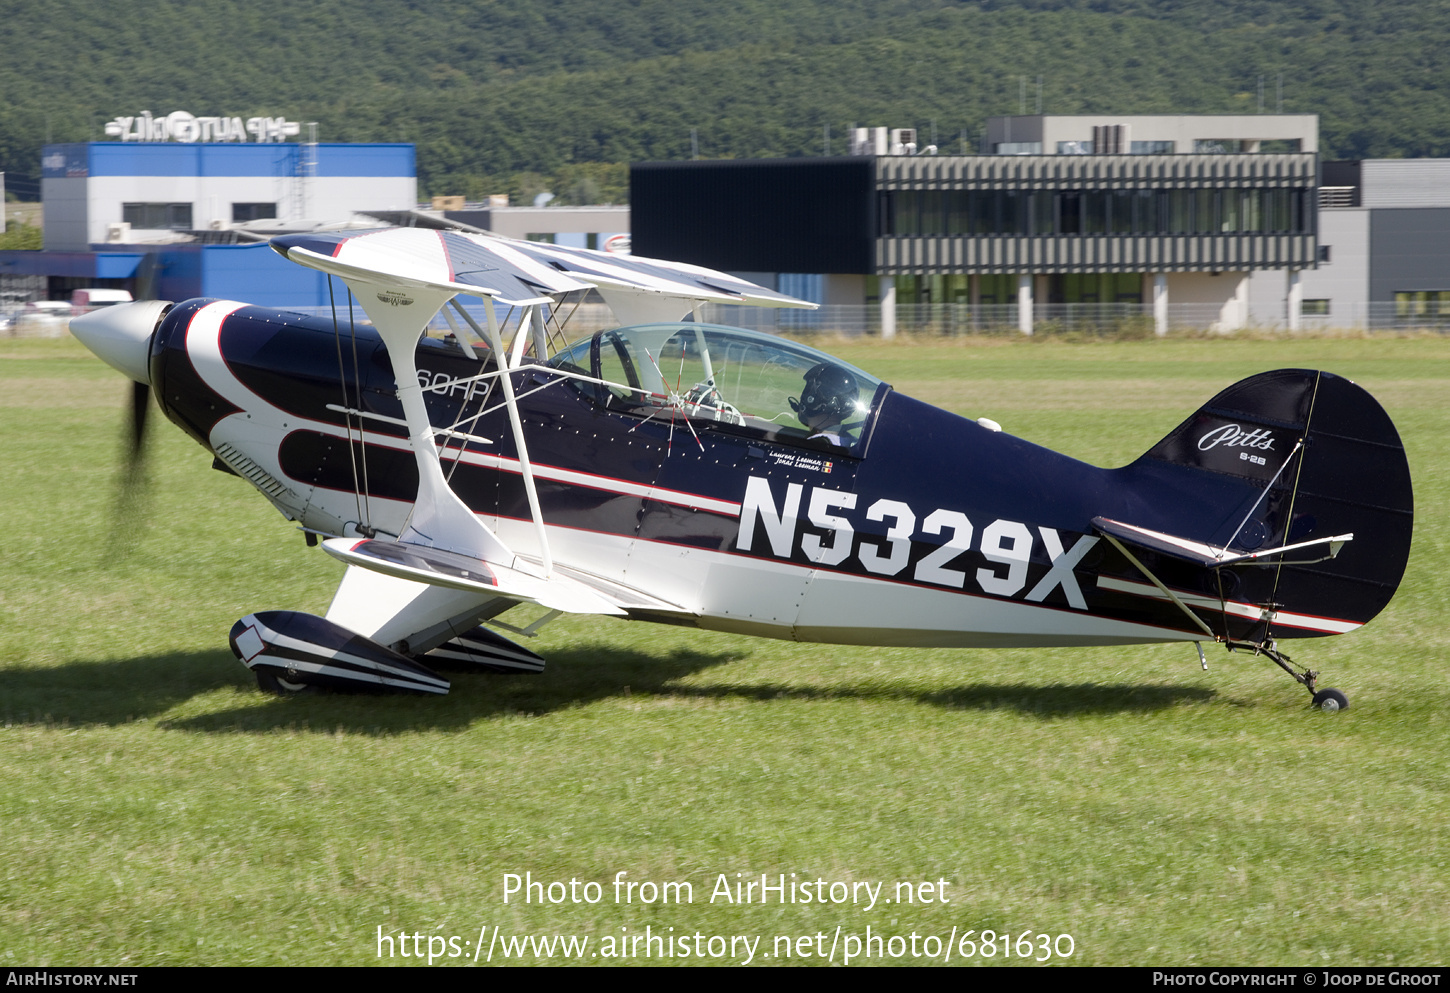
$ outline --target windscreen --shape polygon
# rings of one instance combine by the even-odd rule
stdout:
[[[579,387],[607,408],[644,417],[662,414],[690,419],[692,425],[759,437],[766,440],[848,450],[859,448],[882,382],[854,367],[809,347],[765,334],[707,324],[679,323],[630,327],[604,331],[561,352],[551,364],[598,377],[604,384]]]

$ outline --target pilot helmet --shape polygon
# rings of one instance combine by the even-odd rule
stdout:
[[[856,408],[859,391],[856,381],[845,369],[828,362],[821,362],[809,369],[804,376],[805,387],[799,400],[790,397],[790,405],[803,423],[821,414],[829,414],[834,422],[838,423],[845,420]]]

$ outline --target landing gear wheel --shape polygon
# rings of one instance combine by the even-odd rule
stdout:
[[[1334,712],[1348,709],[1349,703],[1346,695],[1337,689],[1327,688],[1314,693],[1312,705],[1325,712]]]
[[[277,675],[271,671],[262,669],[254,670],[259,689],[265,693],[278,696],[290,696],[312,692],[315,688],[305,683],[288,680]]]

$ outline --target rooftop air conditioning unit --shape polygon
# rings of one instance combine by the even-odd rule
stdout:
[[[917,133],[915,128],[903,128],[901,129],[891,129],[890,136],[891,154],[898,155],[914,154],[917,146]]]
[[[106,244],[126,244],[130,242],[132,226],[129,222],[112,222],[107,225]]]
[[[856,128],[852,130],[850,155],[883,155],[888,154],[887,129],[883,127],[873,128]]]
[[[1093,136],[1092,151],[1096,154],[1109,154],[1120,155],[1129,153],[1131,146],[1129,135],[1130,126],[1126,124],[1116,125],[1093,126]]]

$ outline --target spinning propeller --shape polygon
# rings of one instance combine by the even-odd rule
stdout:
[[[152,335],[161,318],[171,306],[171,302],[154,299],[159,266],[154,255],[147,254],[138,271],[138,293],[144,298],[139,301],[100,309],[73,319],[70,324],[71,332],[82,344],[132,381],[133,386],[125,435],[126,445],[125,465],[119,480],[112,536],[121,540],[134,530],[133,525],[140,506],[145,464],[145,431],[150,402],[149,352]]]

